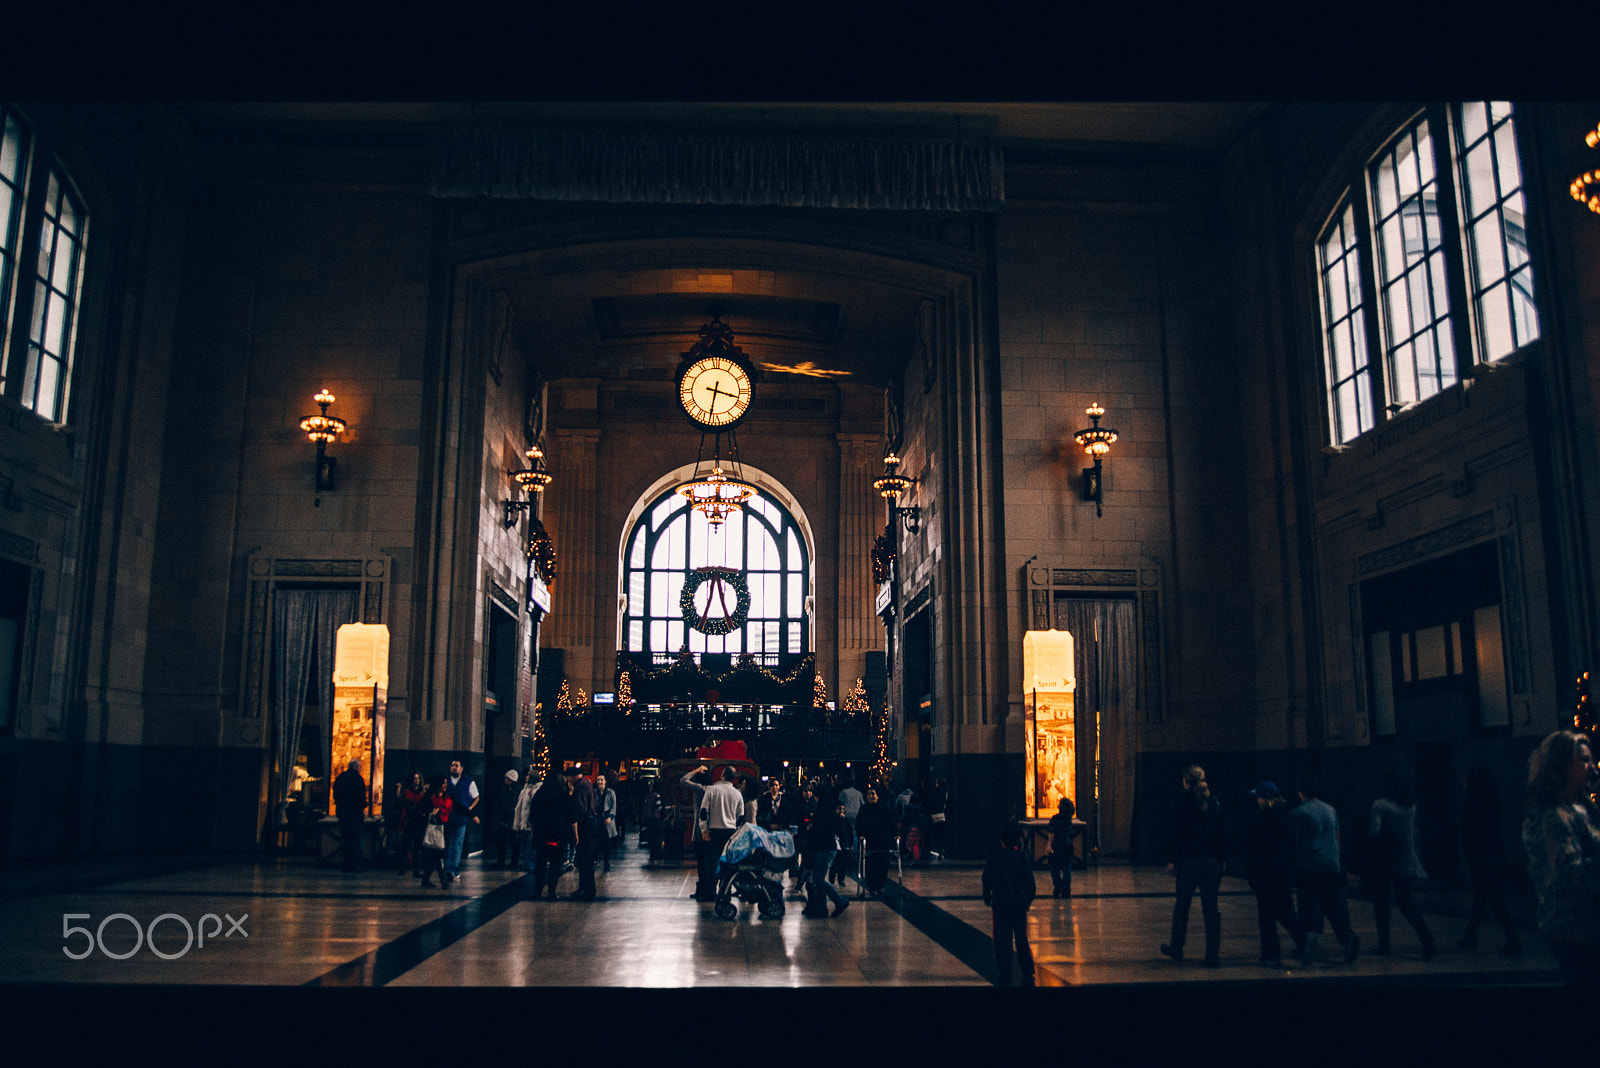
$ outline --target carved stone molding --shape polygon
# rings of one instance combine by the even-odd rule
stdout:
[[[244,644],[239,707],[244,718],[260,720],[266,718],[270,618],[272,593],[279,583],[291,582],[298,586],[324,583],[335,587],[359,589],[361,620],[366,623],[384,623],[392,561],[386,554],[338,558],[300,558],[276,557],[268,553],[252,554],[246,565],[247,582]]]
[[[1362,577],[1400,568],[1458,547],[1482,540],[1495,533],[1497,526],[1495,512],[1484,512],[1453,524],[1380,550],[1360,556],[1356,562],[1356,575]]]
[[[38,561],[39,543],[31,539],[18,535],[0,531],[0,555],[22,562],[31,564]]]

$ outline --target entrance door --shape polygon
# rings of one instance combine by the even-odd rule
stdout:
[[[1103,855],[1130,853],[1137,733],[1138,647],[1133,600],[1126,598],[1084,598],[1058,595],[1055,601],[1054,627],[1073,635],[1076,682],[1075,715],[1079,757],[1075,803],[1079,818],[1088,823],[1088,846]]]

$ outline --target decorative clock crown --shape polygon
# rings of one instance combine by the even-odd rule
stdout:
[[[749,358],[735,342],[732,329],[715,315],[712,320],[700,328],[698,340],[682,353],[681,360],[686,365],[707,357],[721,356],[736,361],[748,369],[753,366]]]

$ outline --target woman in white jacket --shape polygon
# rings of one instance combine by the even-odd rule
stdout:
[[[523,787],[519,795],[513,812],[512,831],[520,837],[524,869],[531,872],[534,868],[534,855],[529,816],[531,801],[541,784],[536,778],[536,766],[529,764]]]
[[[1390,953],[1390,894],[1396,905],[1417,933],[1424,960],[1434,956],[1435,941],[1412,897],[1412,887],[1415,879],[1427,877],[1417,852],[1416,810],[1414,800],[1404,779],[1397,772],[1386,776],[1383,796],[1373,803],[1369,820],[1368,835],[1374,861],[1371,874],[1374,910],[1378,939],[1372,952],[1381,955]]]

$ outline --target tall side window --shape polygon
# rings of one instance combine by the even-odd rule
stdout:
[[[28,168],[29,139],[23,126],[15,115],[6,110],[0,117],[4,124],[0,142],[0,337],[8,337],[21,222],[25,199],[25,178]]]
[[[1390,395],[1394,404],[1402,405],[1429,397],[1457,381],[1449,320],[1450,307],[1439,208],[1439,191],[1429,124],[1425,118],[1401,134],[1369,170],[1373,222],[1378,248],[1377,261]]]
[[[1467,102],[1456,109],[1456,160],[1460,178],[1463,224],[1468,249],[1469,281],[1479,352],[1485,361],[1497,360],[1539,337],[1531,264],[1529,260],[1521,176],[1509,104],[1501,102]]]
[[[8,109],[4,114],[4,141],[0,156],[0,208],[4,208],[4,246],[0,250],[0,282],[4,299],[5,363],[0,389],[9,397],[48,420],[63,421],[67,406],[88,219],[85,207],[65,173],[37,149],[26,126]]]
[[[1345,443],[1374,426],[1361,279],[1361,259],[1356,237],[1354,207],[1347,203],[1318,246],[1327,377],[1331,385],[1331,417],[1335,441]]]
[[[1330,441],[1343,446],[1405,408],[1455,385],[1470,365],[1503,359],[1540,337],[1512,107],[1502,101],[1428,106],[1389,139],[1351,179],[1338,215],[1317,238],[1316,250]]]

